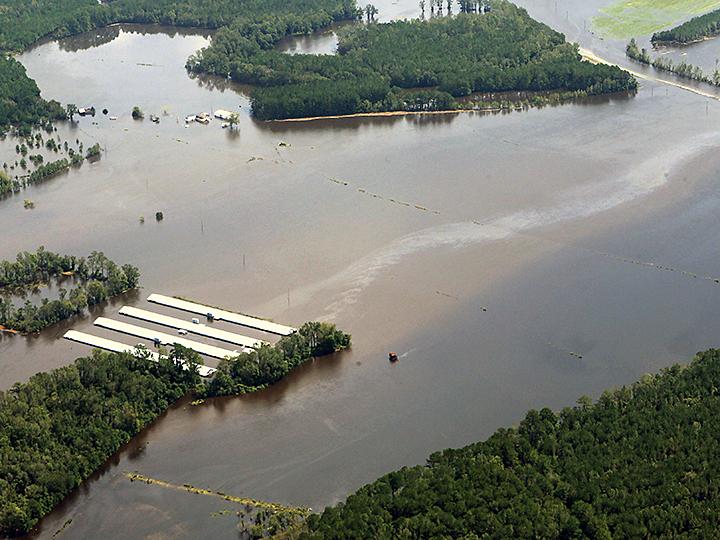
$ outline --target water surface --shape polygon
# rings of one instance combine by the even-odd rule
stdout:
[[[702,277],[718,276],[716,226],[720,105],[686,92],[644,83],[636,98],[613,98],[511,114],[474,114],[273,124],[252,121],[244,88],[216,79],[190,79],[182,67],[188,55],[209,42],[206,34],[158,32],[144,27],[116,27],[69,40],[42,44],[19,57],[48,98],[108,108],[118,121],[99,116],[58,128],[64,138],[100,141],[105,150],[102,160],[0,202],[1,257],[41,244],[52,250],[82,254],[98,248],[115,260],[140,266],[144,288],[86,317],[29,338],[5,337],[0,342],[0,385],[4,388],[36,372],[67,364],[87,349],[58,339],[68,327],[113,336],[91,327],[95,315],[115,316],[123,303],[149,308],[144,299],[150,292],[181,295],[297,325],[308,319],[329,319],[353,334],[353,350],[308,364],[267,392],[193,407],[183,402],[168,412],[43,522],[37,536],[49,538],[69,518],[64,538],[133,538],[156,534],[180,538],[237,536],[234,517],[211,517],[223,503],[127,481],[122,472],[132,470],[178,484],[188,483],[234,494],[322,508],[386,471],[423,461],[432,451],[481,439],[499,427],[516,423],[530,407],[571,405],[577,397],[629,382],[716,343],[718,285]],[[527,3],[531,14],[608,56],[622,60],[622,44],[606,42],[579,29],[594,7],[566,1]],[[243,112],[238,132],[182,122],[186,114],[219,108]],[[417,5],[411,1],[378,5],[384,17],[417,16]],[[162,117],[159,125],[129,118],[134,104]],[[14,155],[14,142],[0,143],[0,155]],[[34,211],[22,209],[25,195],[37,202]],[[391,349],[402,357],[394,366],[386,361]],[[160,209],[166,216],[159,224],[150,218]],[[650,262],[675,269],[658,271]]]

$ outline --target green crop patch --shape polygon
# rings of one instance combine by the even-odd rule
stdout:
[[[679,23],[690,17],[702,14],[712,10],[720,8],[720,0],[620,0],[601,10],[600,14],[593,19],[593,26],[603,35],[618,39],[627,39],[631,37],[647,35]]]

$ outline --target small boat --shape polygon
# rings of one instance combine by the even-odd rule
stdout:
[[[185,121],[186,123],[190,123],[195,121],[196,117],[195,115],[188,115],[190,116],[186,116]]]
[[[110,115],[109,120],[114,121],[115,121],[119,118],[116,116],[111,116]]]
[[[393,352],[389,352],[388,357],[390,362],[394,362],[398,361],[398,357],[397,353]]]

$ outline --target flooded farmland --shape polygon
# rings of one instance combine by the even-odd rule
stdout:
[[[110,110],[58,128],[61,138],[102,144],[103,158],[0,202],[1,257],[44,245],[53,251],[82,254],[97,250],[141,268],[143,288],[84,318],[28,338],[0,337],[0,386],[4,389],[39,372],[69,363],[88,349],[59,339],[69,327],[110,338],[113,333],[91,327],[96,315],[114,317],[123,304],[151,309],[145,298],[152,292],[178,295],[295,325],[314,319],[330,320],[353,335],[353,350],[303,366],[280,384],[256,395],[210,401],[198,407],[181,401],[116,456],[43,522],[35,537],[48,539],[70,519],[63,538],[125,538],[164,534],[175,538],[237,537],[235,515],[216,515],[231,504],[128,481],[126,470],[182,485],[186,483],[232,494],[321,509],[384,472],[423,461],[433,451],[482,439],[499,427],[516,423],[529,408],[570,406],[580,396],[627,383],[717,344],[719,284],[717,221],[720,169],[720,102],[646,81],[635,98],[617,97],[507,114],[461,114],[289,123],[259,123],[250,119],[247,90],[222,80],[188,78],[184,60],[211,39],[207,33],[123,25],[37,46],[18,56],[47,98]],[[586,28],[600,2],[526,2],[529,13],[613,61],[623,62],[624,42],[600,39]],[[242,112],[238,131],[183,122],[186,115],[220,108]],[[287,51],[333,52],[331,34],[314,41],[303,37],[288,44]],[[378,3],[382,17],[416,16],[416,2]],[[135,105],[161,118],[159,124],[131,119],[130,112]],[[0,158],[14,159],[14,141],[0,142]],[[387,351],[397,351],[400,361],[389,365]],[[25,196],[37,204],[31,211],[22,207]],[[165,214],[162,223],[151,218],[158,210]]]

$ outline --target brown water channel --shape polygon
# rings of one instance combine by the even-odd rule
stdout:
[[[180,403],[134,441],[42,523],[38,536],[47,539],[69,519],[63,538],[237,537],[235,516],[212,517],[210,512],[233,507],[228,503],[128,481],[122,472],[133,470],[177,484],[187,483],[233,494],[321,508],[390,469],[422,462],[431,451],[482,439],[497,428],[517,422],[529,407],[572,405],[576,397],[626,383],[718,343],[720,286],[705,277],[720,276],[717,227],[720,105],[679,90],[645,84],[635,98],[615,98],[502,115],[467,114],[282,124],[254,123],[247,114],[248,102],[242,90],[224,82],[189,79],[183,68],[185,58],[208,41],[206,36],[135,27],[111,29],[37,47],[19,56],[48,98],[108,108],[118,121],[99,116],[59,128],[64,138],[98,141],[107,149],[101,160],[0,202],[1,258],[41,244],[55,251],[83,254],[98,248],[115,260],[132,262],[142,268],[144,289],[83,319],[30,338],[4,337],[0,343],[0,386],[4,389],[36,372],[67,364],[88,350],[58,339],[70,327],[112,337],[91,327],[95,315],[115,316],[123,302],[145,308],[148,293],[178,294],[296,325],[313,318],[331,320],[354,335],[353,351],[304,366],[282,383],[261,394],[213,401],[198,407]],[[218,123],[184,126],[185,114],[240,106],[243,113],[237,134],[221,129]],[[567,32],[574,18],[555,15],[550,2],[539,2],[530,13]],[[129,118],[133,104],[162,117],[159,125]],[[14,141],[0,143],[0,158],[14,158]],[[416,10],[414,2],[387,5],[399,14]],[[616,45],[597,42],[606,55],[622,56]],[[402,357],[394,366],[386,361],[390,349]],[[22,209],[24,196],[37,202],[34,210]],[[166,216],[159,224],[150,218],[160,209]]]

